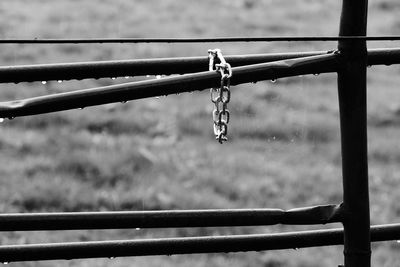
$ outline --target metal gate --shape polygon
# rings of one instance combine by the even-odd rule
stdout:
[[[368,0],[343,0],[339,37],[289,37],[178,39],[117,39],[55,40],[0,40],[0,43],[36,43],[145,42],[216,42],[338,40],[338,50],[293,53],[229,56],[225,58],[233,66],[231,85],[307,74],[336,72],[338,76],[342,154],[343,182],[343,204],[299,208],[291,210],[267,209],[156,211],[65,213],[0,214],[0,231],[148,228],[236,226],[272,225],[277,224],[321,224],[341,222],[344,229],[338,229],[257,235],[221,236],[113,241],[18,245],[0,246],[0,263],[23,261],[109,257],[252,251],[310,247],[344,244],[345,267],[370,266],[371,247],[370,241],[400,240],[400,224],[370,226],[368,177],[366,107],[366,66],[400,64],[400,49],[379,49],[367,50],[366,41],[400,39],[398,36],[388,37],[366,37],[367,13]],[[218,72],[206,71],[209,58],[203,57],[157,59],[41,65],[0,67],[0,82],[12,82],[60,80],[158,74],[186,74],[179,76],[102,87],[0,103],[0,118],[11,118],[86,107],[96,105],[199,90],[219,86],[220,78]]]

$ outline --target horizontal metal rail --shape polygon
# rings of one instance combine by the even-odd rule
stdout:
[[[12,118],[22,116],[33,115],[80,108],[116,102],[122,102],[137,99],[167,95],[198,90],[202,90],[220,85],[220,77],[219,73],[212,71],[203,72],[183,75],[178,77],[168,77],[161,79],[156,79],[82,90],[11,101],[5,102],[0,102],[0,118]],[[231,84],[234,85],[271,79],[316,73],[337,72],[341,65],[340,55],[335,53],[280,61],[243,66],[232,68],[233,75],[231,79]]]
[[[21,261],[54,260],[86,258],[106,258],[137,256],[211,253],[218,253],[273,250],[339,245],[343,244],[343,229],[329,229],[327,230],[319,230],[271,234],[200,237],[132,240],[82,242],[39,244],[17,245],[8,245],[0,246],[0,262],[7,263]],[[381,241],[396,240],[400,239],[400,224],[392,224],[390,225],[379,225],[371,227],[371,241],[376,242]]]
[[[243,209],[221,210],[193,210],[147,211],[121,212],[83,212],[61,213],[42,213],[20,214],[0,214],[0,231],[27,231],[50,230],[105,229],[142,228],[196,227],[240,226],[272,225],[279,224],[297,225],[322,224],[342,221],[340,209],[340,205],[325,205],[287,210],[277,209]]]
[[[367,65],[371,66],[376,65],[385,65],[400,64],[400,48],[381,48],[379,49],[369,49],[367,52]]]
[[[0,83],[12,83],[55,80],[60,81],[77,79],[78,80],[92,78],[124,77],[128,76],[181,74],[199,72],[208,70],[208,56],[197,57],[163,58],[105,61],[68,63],[10,66],[0,66]],[[274,53],[266,54],[238,55],[226,56],[226,61],[230,63],[232,67],[262,63],[277,61],[281,60],[327,54],[331,51],[312,51],[310,52]],[[368,65],[387,65],[400,63],[400,48],[393,48],[389,49],[370,49],[368,52]]]
[[[39,81],[64,80],[95,78],[126,77],[127,76],[161,75],[181,74],[199,72],[208,70],[209,60],[207,56],[197,57],[161,58],[145,59],[123,60],[88,62],[66,63],[49,64],[10,66],[0,66],[0,83],[13,83]],[[317,51],[315,52],[277,53],[265,54],[241,55],[225,56],[226,61],[229,62],[232,67],[255,64],[295,58],[319,55],[330,53],[327,51]]]
[[[392,35],[390,36],[319,36],[321,37],[313,36],[272,36],[250,37],[216,37],[194,38],[92,38],[58,39],[41,39],[37,38],[33,39],[1,39],[0,44],[77,44],[100,43],[201,43],[232,42],[268,42],[289,41],[293,42],[316,41],[330,41],[349,40],[353,41],[355,40],[378,41],[391,41],[400,40],[400,35]]]

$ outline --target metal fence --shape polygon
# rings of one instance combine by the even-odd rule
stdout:
[[[366,37],[367,11],[367,0],[343,0],[339,37],[289,37],[182,39],[97,39],[75,40],[1,40],[1,43],[61,43],[120,42],[222,42],[245,41],[338,41],[338,49],[331,51],[325,51],[229,56],[225,58],[232,66],[232,85],[316,73],[338,73],[343,179],[343,204],[301,208],[289,210],[271,209],[207,210],[157,211],[65,213],[0,214],[0,231],[21,231],[99,229],[191,227],[246,226],[284,224],[299,225],[341,222],[344,229],[337,229],[256,235],[154,239],[118,241],[60,243],[50,244],[0,245],[0,262],[110,257],[251,251],[312,247],[344,244],[345,267],[370,266],[371,242],[400,239],[400,224],[370,226],[368,179],[366,109],[366,66],[400,64],[400,49],[377,49],[367,50],[366,41],[399,39],[399,37]],[[176,76],[62,93],[0,103],[0,118],[11,118],[86,107],[96,105],[199,90],[219,86],[220,78],[219,73],[208,71],[208,57],[191,57],[58,64],[0,67],[0,82],[14,83],[36,81],[62,80],[161,74],[184,74]]]

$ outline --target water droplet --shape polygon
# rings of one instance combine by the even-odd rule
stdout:
[[[300,249],[296,247],[297,248],[292,248],[297,251],[298,250]]]
[[[271,79],[272,84],[273,83],[276,83],[277,79]]]
[[[126,76],[123,78],[128,79],[130,78],[130,76]]]
[[[85,107],[80,107],[79,110],[83,110],[84,108]]]
[[[141,230],[141,228],[135,228],[136,232],[137,231]]]
[[[315,76],[319,76],[321,74],[319,73],[314,73],[313,75]]]
[[[40,82],[44,85],[48,82],[45,81]]]
[[[123,104],[127,103],[127,101],[121,101],[122,105]]]
[[[5,265],[9,264],[9,262],[1,262]]]
[[[56,81],[59,83],[60,83],[64,82],[61,80]]]
[[[112,80],[115,80],[117,78],[115,77],[111,77]]]
[[[0,118],[0,123],[4,122],[5,119],[4,118]]]
[[[158,96],[154,98],[158,99],[161,97]]]
[[[150,75],[146,75],[147,78],[152,77]]]
[[[161,79],[163,77],[160,75],[156,75],[156,79]]]
[[[395,241],[400,244],[400,240]]]
[[[110,260],[112,260],[116,258],[112,256],[113,257],[109,257]]]

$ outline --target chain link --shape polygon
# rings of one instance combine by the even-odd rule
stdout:
[[[220,49],[215,49],[211,50],[208,50],[209,58],[209,71],[216,71],[220,73],[221,77],[220,87],[212,88],[210,89],[211,101],[214,105],[214,108],[212,113],[213,123],[213,130],[217,141],[222,144],[225,141],[227,141],[228,125],[230,118],[230,113],[227,107],[231,97],[230,84],[230,80],[232,76],[232,70],[230,64],[226,62],[224,58]]]

